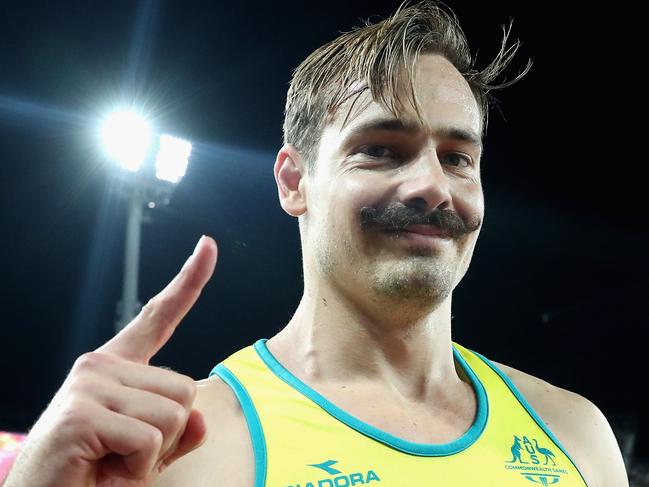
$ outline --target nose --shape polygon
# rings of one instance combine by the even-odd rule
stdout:
[[[403,182],[400,186],[400,200],[407,206],[417,207],[422,212],[427,214],[435,209],[448,209],[452,203],[450,181],[437,155],[436,151],[432,148],[428,148],[418,155],[416,160],[403,169]]]

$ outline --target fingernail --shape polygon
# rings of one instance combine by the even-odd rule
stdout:
[[[153,471],[158,474],[162,472],[166,466],[164,464],[164,460],[162,459],[160,459],[156,464]]]
[[[194,250],[191,256],[196,255],[197,251],[200,246],[202,241],[207,237],[203,234],[196,245]]]

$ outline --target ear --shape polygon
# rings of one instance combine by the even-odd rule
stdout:
[[[298,217],[305,213],[307,209],[306,193],[307,181],[307,173],[300,154],[294,146],[290,144],[285,144],[278,152],[274,168],[274,174],[278,190],[278,194],[282,208],[291,216]]]

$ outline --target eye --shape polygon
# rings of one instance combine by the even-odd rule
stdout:
[[[357,151],[358,153],[363,154],[376,159],[387,158],[392,157],[396,155],[389,147],[382,145],[374,144],[361,146]]]
[[[461,153],[450,152],[443,156],[443,161],[450,161],[451,166],[460,167],[469,167],[472,165],[472,161],[470,157]]]

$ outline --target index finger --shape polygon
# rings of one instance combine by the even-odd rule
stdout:
[[[180,322],[191,308],[198,298],[203,288],[213,273],[216,263],[218,253],[216,243],[211,237],[202,236],[195,248],[194,252],[186,262],[181,270],[167,286],[144,306],[139,314],[122,330],[96,351],[112,354],[131,361],[147,364],[169,339]]]

